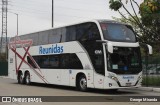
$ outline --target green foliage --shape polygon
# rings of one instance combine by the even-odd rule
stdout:
[[[143,76],[142,85],[155,86],[160,86],[160,76]]]
[[[145,43],[147,43],[151,45],[155,48],[156,53],[160,53],[160,19],[160,0],[144,0],[140,5],[135,1],[137,0],[123,0],[127,2],[125,3],[128,4],[130,3],[130,7],[131,5],[133,12],[134,10],[134,15],[129,11],[127,7],[125,7],[124,2],[123,2],[120,0],[110,0],[110,9],[112,9],[119,12],[123,19],[120,19],[121,22],[124,22],[128,24],[132,25],[132,26],[139,35],[138,36],[139,41]],[[128,17],[121,12],[120,9],[120,8],[125,10],[125,11],[128,15]],[[139,12],[140,16],[139,18],[138,15],[135,10],[135,5],[137,9],[138,8],[139,8]]]
[[[159,20],[160,22],[160,0],[145,0],[144,2],[140,4],[140,13],[142,20],[142,21],[145,26],[149,26],[154,24],[157,25],[155,24],[160,24]]]
[[[114,9],[112,10],[116,11],[120,8],[122,7],[122,3],[118,0],[111,0],[109,1],[110,7],[109,5],[110,9]]]
[[[1,53],[0,56],[0,61],[6,61],[6,53]]]

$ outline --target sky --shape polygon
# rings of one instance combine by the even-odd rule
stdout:
[[[17,15],[13,14],[15,13],[19,14],[18,15],[18,20],[19,26],[18,30],[19,35],[22,35],[30,33],[44,30],[52,28],[51,22],[52,12],[52,0],[8,0],[8,27],[8,36],[11,37],[15,36],[17,33]],[[54,0],[54,27],[62,26],[64,25],[71,24],[83,21],[97,19],[114,19],[111,17],[117,17],[117,18],[121,17],[118,12],[109,9],[109,0]],[[130,5],[129,4],[125,6],[130,10],[133,14],[133,12]],[[134,0],[140,3],[144,0]],[[126,14],[122,9],[121,11],[126,15]],[[2,16],[0,16],[0,20],[1,20],[2,20]],[[2,25],[0,25],[0,28],[1,29],[2,29]],[[138,10],[136,7],[136,12],[138,12]],[[2,22],[0,21],[0,24],[2,24]],[[121,1],[126,1],[124,0],[123,0]]]

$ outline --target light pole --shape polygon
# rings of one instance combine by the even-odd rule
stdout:
[[[52,29],[54,26],[54,0],[52,0]]]
[[[13,12],[9,12],[15,14],[17,17],[17,36],[18,34],[18,14]]]
[[[18,15],[19,14],[15,13],[17,16],[17,37],[18,35]]]

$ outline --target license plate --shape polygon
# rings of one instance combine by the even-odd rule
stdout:
[[[126,86],[131,86],[131,83],[126,83]]]

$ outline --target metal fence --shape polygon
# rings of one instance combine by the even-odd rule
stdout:
[[[8,76],[8,62],[4,61],[0,61],[0,76]]]
[[[147,58],[148,57],[143,58],[143,79],[142,84],[145,86],[160,86],[160,56],[150,56]]]

